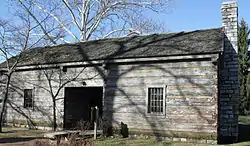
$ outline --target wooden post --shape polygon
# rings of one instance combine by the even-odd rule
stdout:
[[[98,113],[98,107],[97,106],[95,107],[96,111],[96,116],[94,122],[94,138],[96,141],[97,135],[97,124],[98,116],[97,118],[98,114],[97,111]]]
[[[94,122],[94,107],[91,107],[91,113],[90,117],[91,115],[91,120],[90,121],[91,123]]]

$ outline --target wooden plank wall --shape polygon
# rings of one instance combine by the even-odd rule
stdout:
[[[211,61],[194,61],[190,62],[162,63],[152,63],[132,65],[110,65],[107,75],[107,79],[104,102],[104,121],[112,121],[112,124],[118,126],[122,122],[128,125],[129,128],[139,129],[181,131],[206,132],[217,132],[217,65],[213,65]],[[164,85],[166,88],[166,114],[163,116],[153,116],[146,113],[146,98],[147,86],[151,85]]]
[[[14,89],[11,95],[11,102],[13,107],[8,106],[7,115],[7,120],[11,122],[14,121],[21,121],[25,124],[28,118],[36,122],[40,122],[44,125],[45,124],[51,124],[52,120],[52,100],[49,85],[44,73],[44,70],[32,70],[28,71],[16,72],[13,77],[12,84],[14,85]],[[84,68],[82,67],[80,68],[68,68],[66,73],[62,73],[64,77],[59,80],[59,76],[56,69],[53,71],[57,72],[52,76],[53,81],[52,82],[52,89],[55,94],[58,89],[58,84],[60,80],[63,82],[75,76],[79,73],[82,72],[78,78],[74,81],[66,85],[65,87],[83,87],[82,82],[85,81],[88,86],[103,86],[103,80],[102,78],[93,67]],[[23,104],[24,100],[23,95],[23,89],[34,89],[34,105],[35,105],[34,109],[27,109],[23,108]],[[57,98],[61,99],[57,101],[57,118],[58,124],[63,125],[64,107],[64,87],[59,93]],[[18,110],[14,110],[13,106],[14,107]],[[19,113],[16,111],[20,111]]]
[[[194,61],[188,62],[157,63],[153,62],[149,63],[132,64],[122,65],[112,64],[108,65],[108,71],[101,70],[101,75],[93,67],[87,67],[77,80],[67,85],[67,87],[81,87],[84,80],[88,86],[105,86],[103,117],[104,123],[112,122],[113,125],[118,125],[122,122],[128,125],[129,128],[156,130],[185,131],[202,132],[217,132],[217,66],[210,61]],[[37,70],[35,71],[29,71],[17,72],[12,82],[16,87],[16,92],[12,92],[12,99],[13,103],[33,120],[40,121],[50,121],[52,118],[52,104],[50,94],[47,90],[49,88],[48,83],[42,71]],[[146,113],[146,91],[148,85],[164,85],[166,88],[166,112],[165,116],[152,116]],[[33,88],[35,92],[34,100],[35,106],[35,110],[28,110],[23,108],[23,88]],[[63,98],[57,101],[57,115],[59,124],[63,122],[64,94],[64,89],[59,93],[58,98]],[[18,113],[9,106],[7,115],[8,120],[19,119],[25,120],[26,118]],[[76,73],[78,73],[84,68],[69,68],[66,74],[69,78]],[[53,90],[56,91],[58,84],[53,82]],[[59,78],[56,75],[52,78]],[[106,80],[103,79],[105,74]]]

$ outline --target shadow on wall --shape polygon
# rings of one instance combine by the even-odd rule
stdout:
[[[41,106],[36,106],[34,103],[34,106],[32,108],[26,109],[23,107],[23,98],[24,100],[23,93],[23,87],[20,85],[24,85],[24,82],[19,80],[14,80],[16,81],[12,81],[10,89],[10,97],[7,103],[7,105],[8,105],[6,110],[9,112],[11,112],[10,115],[12,116],[9,120],[6,116],[6,119],[9,121],[5,121],[5,123],[7,122],[11,123],[15,126],[23,125],[27,125],[29,129],[36,129],[37,126],[43,126],[48,127],[52,125],[52,122],[51,115],[48,110],[44,109],[43,110]],[[40,119],[36,119],[35,117],[36,115],[37,114],[43,115],[44,119],[47,119],[46,122],[41,122]],[[36,114],[34,114],[34,110],[35,112]],[[8,114],[10,113],[5,113]]]
[[[202,62],[208,62],[211,66],[206,68],[206,66],[202,69],[199,68],[201,72],[204,70],[211,70],[211,72],[202,74],[201,77],[196,78],[194,75],[186,75],[185,72],[176,72],[173,68],[177,68],[182,69],[182,66],[174,66],[171,68],[161,66],[167,62],[163,62],[145,62],[138,64],[134,63],[128,64],[117,64],[107,61],[105,70],[100,64],[99,66],[95,65],[95,69],[104,81],[104,86],[105,90],[112,88],[116,90],[105,91],[104,100],[104,113],[103,117],[106,127],[114,125],[118,125],[122,122],[124,123],[123,127],[130,128],[130,124],[137,125],[140,129],[144,125],[138,125],[137,116],[139,116],[149,127],[148,131],[160,140],[162,136],[180,137],[184,136],[195,137],[193,138],[202,136],[201,132],[207,132],[208,136],[203,136],[208,139],[216,137],[217,117],[217,70],[217,65],[212,64],[211,58],[206,58],[198,60],[194,57],[193,59],[186,60],[176,59],[178,60],[167,61],[170,63],[182,64],[185,62],[188,64],[194,62],[196,67],[202,66]],[[133,95],[129,95],[118,82],[129,73],[144,68],[148,68],[154,70],[158,70],[165,73],[170,79],[176,91],[174,96],[178,96],[178,98],[167,98],[172,93],[167,91],[166,104],[168,109],[167,114],[171,113],[171,116],[166,114],[164,118],[151,117],[147,115],[145,108],[146,104],[145,97],[143,97],[143,101],[134,100]],[[130,37],[123,41],[113,41],[119,48],[117,51],[108,56],[107,59],[113,58],[122,54],[138,48],[145,47],[152,45],[156,42],[164,41],[165,37],[160,39],[153,35],[148,38],[144,38],[140,40],[137,39],[137,44],[129,49],[125,49],[127,44],[137,37]],[[115,117],[116,111],[125,108],[133,112],[134,118],[127,117],[121,121]],[[19,106],[11,103],[13,109],[17,111],[32,122],[31,115],[26,115]],[[148,78],[141,77],[136,84],[141,85],[140,90],[145,90],[147,83],[144,79]],[[176,50],[181,50],[183,46],[179,46],[177,41],[174,46],[161,46],[164,47],[170,47]],[[122,101],[126,101],[126,103],[117,104],[115,100],[118,93]],[[82,56],[83,60],[89,60],[89,58],[83,50],[79,49]],[[119,65],[131,65],[131,67],[125,70],[119,70]],[[183,128],[184,135],[174,131],[176,125],[179,129]],[[34,109],[45,115],[51,115],[43,109]],[[180,33],[166,39],[168,39],[186,34]],[[189,112],[195,115],[192,117],[185,113],[179,111]],[[198,38],[191,41],[199,42],[205,41]],[[194,48],[187,48],[182,52],[188,52]],[[164,82],[159,81],[159,82],[168,86],[168,81]],[[120,132],[126,134],[126,128]],[[196,70],[189,71],[196,74],[197,70]],[[47,116],[48,120],[51,121],[51,116]],[[190,135],[192,131],[197,134]],[[207,110],[212,107],[216,107],[214,109]],[[86,62],[92,64],[91,60]],[[205,98],[194,98],[200,96]],[[193,90],[197,88],[197,92]],[[171,104],[171,108],[167,106]],[[186,119],[182,117],[186,115]],[[124,126],[128,123],[128,127]],[[165,129],[173,129],[168,131]],[[129,107],[133,108],[131,109],[126,108]],[[190,119],[190,117],[197,119]],[[152,41],[148,41],[149,38]],[[184,108],[188,110],[180,109]],[[182,114],[182,116],[177,115]]]
[[[219,98],[218,103],[219,101],[218,108],[219,113],[218,118],[218,143],[221,144],[227,144],[234,143],[238,141],[238,105],[239,91],[238,70],[238,55],[234,48],[229,40],[225,34],[224,37],[224,50],[222,55],[220,56],[219,73],[220,78],[219,79]]]
[[[208,87],[197,81],[203,79],[195,79],[191,76],[176,73],[175,71],[171,69],[165,68],[158,64],[163,62],[155,63],[157,62],[146,62],[139,64],[132,64],[131,63],[132,67],[122,72],[118,72],[119,70],[119,64],[110,63],[107,60],[106,66],[106,70],[103,70],[101,66],[95,66],[95,68],[101,76],[104,81],[105,90],[111,88],[115,88],[115,90],[109,92],[105,91],[104,104],[104,113],[106,113],[103,118],[106,125],[105,126],[119,125],[120,122],[123,122],[129,125],[127,122],[130,120],[125,121],[121,121],[117,120],[114,116],[114,112],[127,107],[136,108],[133,119],[129,119],[136,124],[137,121],[136,116],[142,116],[144,122],[146,122],[150,127],[149,131],[152,131],[152,134],[157,137],[161,137],[162,135],[177,136],[175,137],[181,136],[172,131],[167,132],[161,129],[170,129],[174,127],[168,127],[172,124],[182,123],[183,124],[190,127],[195,126],[195,129],[198,128],[196,132],[199,131],[207,131],[212,130],[208,133],[211,134],[209,138],[214,138],[216,134],[217,118],[217,110],[216,112],[217,104],[217,88],[216,86],[217,82],[217,78],[215,78],[217,74],[217,68],[216,64],[212,70],[216,73],[213,75],[206,75],[212,78],[203,81],[207,83],[212,85]],[[118,84],[118,81],[122,79],[127,74],[134,71],[144,67],[152,69],[160,70],[166,74],[170,75],[173,80],[173,84],[175,84],[180,99],[172,99],[166,98],[167,104],[173,102],[175,103],[171,106],[183,106],[187,107],[191,111],[195,111],[195,114],[200,122],[196,125],[191,122],[195,122],[198,120],[190,120],[179,118],[169,118],[167,114],[165,119],[149,117],[146,113],[145,108],[141,108],[146,106],[145,101],[140,101],[140,104],[138,104],[138,100],[135,100],[132,95],[128,95],[126,91]],[[149,36],[152,38],[145,38],[137,42],[137,44],[128,50],[125,49],[127,44],[135,38],[135,37],[128,38],[124,41],[113,41],[120,48],[115,52],[106,58],[113,58],[127,52],[131,51],[136,48],[145,47],[149,45],[159,41],[163,41],[165,39],[158,39],[154,36]],[[200,93],[196,93],[191,91],[183,90],[186,87],[182,84],[185,83],[199,89]],[[128,103],[123,103],[119,104],[115,103],[115,99],[117,95],[125,99],[120,99],[123,101],[127,99]],[[145,91],[145,86],[148,84],[144,82],[145,78],[141,78],[140,82],[136,83],[141,85],[141,89]],[[205,112],[203,106],[209,107],[214,106],[215,108],[213,112],[209,113]],[[189,62],[198,61],[194,58],[189,60],[173,60],[169,63],[177,62],[181,63],[183,61]],[[80,49],[82,56],[85,60],[89,60],[87,54],[81,49]],[[199,99],[193,98],[199,96],[204,96],[205,95],[210,96],[210,99]],[[177,41],[175,46],[168,46],[174,49],[179,50],[183,47],[179,46]],[[211,58],[206,58],[203,60],[198,60],[199,61],[207,61],[212,64]],[[181,33],[171,37],[186,35]],[[193,48],[187,48],[184,52],[191,50]],[[203,40],[192,40],[199,42]],[[110,85],[110,80],[112,80],[112,85]],[[188,95],[192,98],[186,98]],[[148,42],[147,39],[153,40]],[[87,62],[91,64],[91,60]],[[199,66],[199,62],[195,65]],[[111,72],[110,67],[113,67]],[[191,126],[187,125],[191,123]],[[190,133],[187,130],[186,133]],[[168,85],[167,81],[165,84]],[[211,118],[207,118],[210,116]],[[198,134],[194,136],[198,136]],[[185,126],[184,129],[185,132]]]

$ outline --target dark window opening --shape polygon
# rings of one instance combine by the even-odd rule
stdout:
[[[33,95],[32,91],[34,90],[31,89],[24,89],[24,108],[33,108]]]
[[[164,88],[148,88],[148,113],[164,114]]]

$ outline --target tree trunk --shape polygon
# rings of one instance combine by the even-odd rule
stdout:
[[[7,75],[7,79],[5,87],[5,92],[3,101],[0,112],[0,133],[2,133],[2,130],[3,118],[5,110],[8,97],[9,88],[10,80],[11,73]]]
[[[248,105],[247,92],[247,75],[244,75],[244,82],[243,80],[244,84],[244,87],[243,85],[244,91],[245,104],[244,113],[245,115],[248,114]]]
[[[53,98],[53,130],[56,131],[57,127],[56,114],[56,101],[54,97]]]

